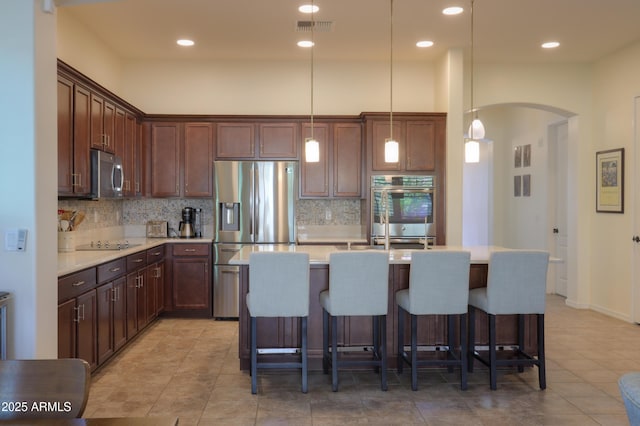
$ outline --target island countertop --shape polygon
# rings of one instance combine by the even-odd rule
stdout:
[[[329,255],[334,252],[343,251],[348,251],[346,247],[342,246],[301,245],[271,244],[261,244],[259,245],[249,245],[245,246],[230,259],[230,264],[241,265],[248,265],[250,254],[254,252],[289,252],[308,253],[310,257],[310,264],[325,265],[329,263]],[[462,250],[471,252],[471,264],[488,264],[491,252],[508,250],[506,248],[498,246],[430,246],[429,250]],[[411,260],[411,253],[418,251],[422,251],[425,249],[392,249],[388,251],[390,264],[408,264]],[[354,249],[351,251],[364,251],[361,249]],[[385,250],[371,249],[372,250],[381,252]]]

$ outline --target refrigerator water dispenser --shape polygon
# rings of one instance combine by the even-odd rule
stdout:
[[[220,225],[220,231],[240,231],[240,203],[235,203],[223,202],[219,203]]]

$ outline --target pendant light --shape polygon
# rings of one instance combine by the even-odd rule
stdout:
[[[311,67],[310,76],[310,84],[311,88],[310,95],[310,117],[311,133],[310,138],[305,138],[305,162],[319,162],[320,153],[319,142],[314,137],[314,58],[314,28],[315,24],[314,17],[314,9],[313,0],[311,1],[311,38],[310,69]]]
[[[465,142],[465,162],[470,163],[475,163],[479,162],[479,139],[484,139],[485,135],[485,130],[484,126],[478,117],[477,111],[474,107],[474,25],[474,0],[471,0],[470,16],[471,18],[471,26],[470,30],[471,34],[471,57],[470,62],[471,66],[470,75],[470,82],[471,110],[474,117],[468,131],[468,138]]]
[[[390,77],[390,120],[389,124],[390,128],[390,137],[385,140],[385,162],[390,163],[397,163],[399,160],[399,144],[393,137],[393,0],[390,0]]]

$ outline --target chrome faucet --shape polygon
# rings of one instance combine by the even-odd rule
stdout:
[[[389,215],[389,211],[388,194],[386,190],[383,190],[381,196],[383,201],[384,213],[384,221],[385,237],[384,244],[385,250],[390,250],[390,242]],[[380,216],[381,222],[383,221],[383,215]]]

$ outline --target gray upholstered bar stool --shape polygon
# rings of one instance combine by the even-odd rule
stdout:
[[[327,374],[329,363],[332,369],[332,389],[335,393],[338,389],[338,368],[348,366],[373,366],[379,369],[381,380],[381,389],[387,391],[386,318],[388,307],[389,277],[389,257],[388,252],[366,251],[356,252],[336,252],[330,254],[329,289],[321,292],[319,298],[323,311],[323,372]],[[373,358],[369,360],[348,360],[339,355],[337,316],[373,316]],[[329,345],[329,333],[332,337]],[[345,344],[342,348],[347,349]]]
[[[308,388],[307,379],[308,360],[307,355],[307,321],[309,313],[309,256],[305,253],[281,252],[257,252],[251,254],[249,260],[250,287],[246,297],[247,306],[250,317],[250,366],[252,385],[252,394],[257,394],[257,368],[300,368],[302,375],[302,392],[306,393]],[[300,348],[257,348],[257,317],[300,317],[301,343]],[[300,353],[300,359],[292,362],[258,362],[258,357],[260,353],[271,354],[282,354],[289,356]]]
[[[497,366],[516,366],[521,373],[526,365],[534,365],[538,367],[540,389],[546,389],[544,338],[544,317],[546,301],[546,281],[549,258],[548,252],[532,250],[509,250],[491,253],[488,268],[487,287],[472,289],[469,293],[469,372],[473,371],[474,356],[490,368],[490,388],[496,390]],[[518,315],[518,342],[513,350],[500,350],[501,354],[509,353],[516,356],[498,358],[496,347],[496,315]],[[475,349],[475,312],[478,308],[487,313],[489,333],[489,358],[481,357]],[[535,314],[537,319],[537,358],[524,351],[525,341],[525,314]]]
[[[467,317],[469,286],[470,253],[466,251],[412,251],[409,282],[409,288],[397,291],[396,300],[398,307],[398,349],[397,367],[398,373],[402,373],[404,361],[411,366],[412,389],[417,391],[417,372],[419,366],[459,366],[461,371],[461,390],[467,390]],[[446,359],[438,358],[418,359],[418,347],[417,343],[418,327],[417,320],[419,315],[445,315],[448,321],[447,334]],[[404,336],[405,317],[408,312],[411,321],[410,354],[406,353]],[[459,316],[460,346],[458,351],[455,336],[455,318]],[[434,350],[441,348],[433,346],[428,348]]]

